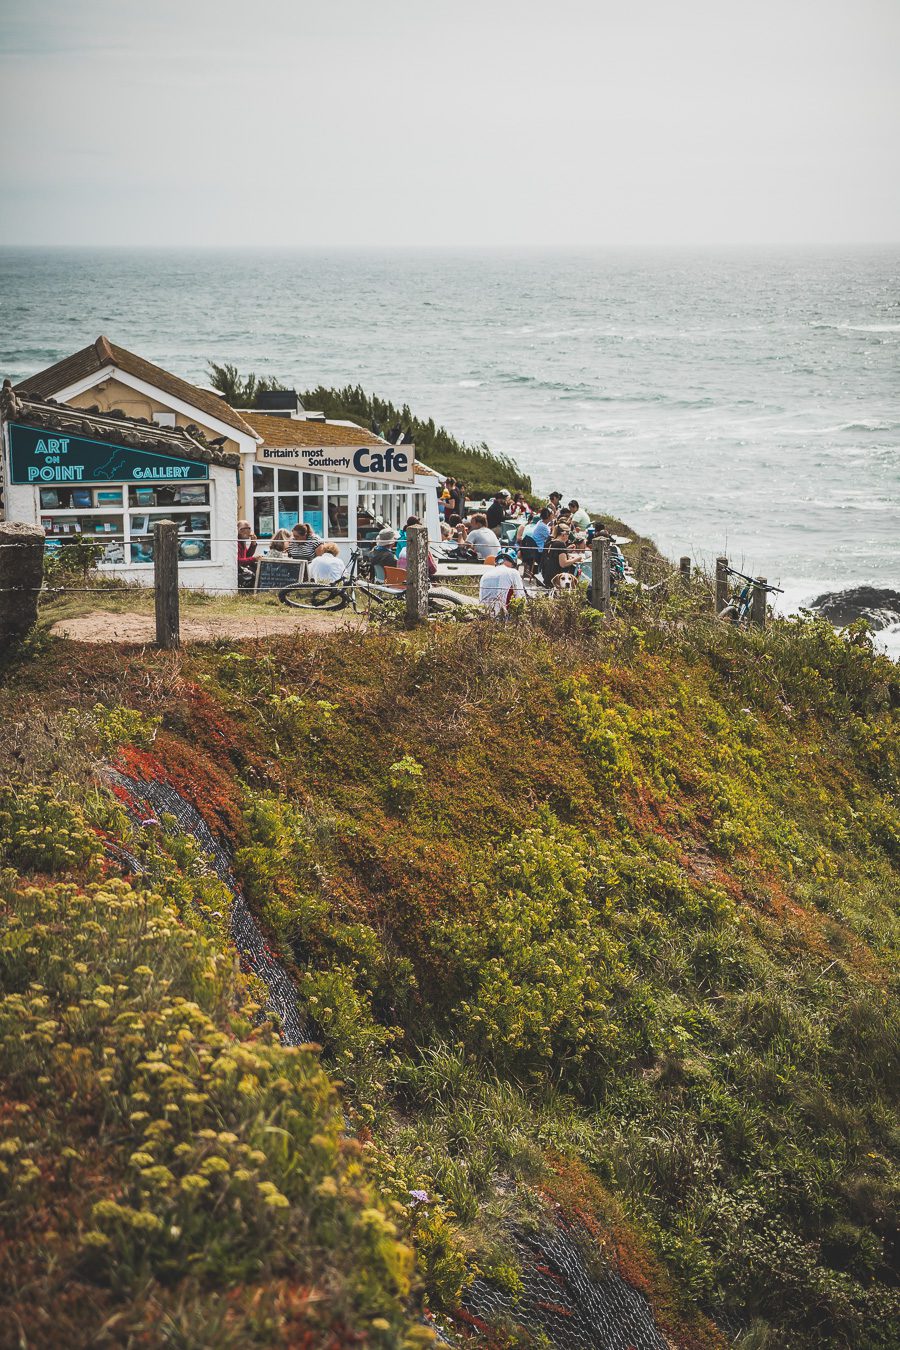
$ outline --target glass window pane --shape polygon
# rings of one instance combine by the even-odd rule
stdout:
[[[303,472],[303,488],[304,492],[322,492],[323,488],[323,475]]]
[[[299,513],[299,496],[292,496],[278,495],[278,529],[291,529],[297,524],[300,518]]]
[[[348,538],[349,532],[348,499],[346,495],[328,494],[328,534],[330,538]]]
[[[282,468],[278,470],[278,492],[299,492],[299,471]]]
[[[254,497],[254,530],[259,538],[271,538],[275,531],[275,500],[273,496],[262,495]]]
[[[149,563],[153,561],[153,542],[152,538],[142,538],[140,539],[132,539],[130,545],[131,561],[135,563]]]
[[[274,491],[274,468],[263,466],[256,464],[253,468],[253,485],[254,493]]]
[[[310,525],[314,533],[319,536],[324,536],[325,530],[323,496],[305,496],[303,500],[303,520]]]
[[[210,540],[201,538],[179,539],[179,560],[187,562],[206,561],[210,560]]]

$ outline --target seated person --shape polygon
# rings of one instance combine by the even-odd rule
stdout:
[[[476,550],[478,557],[482,560],[490,556],[496,556],[500,548],[500,541],[492,529],[488,527],[488,521],[486,515],[482,513],[474,513],[471,519],[471,526],[466,541],[469,547]]]
[[[268,546],[268,556],[289,555],[289,541],[292,539],[291,532],[286,529],[279,529],[272,537]]]
[[[257,538],[253,532],[251,522],[239,519],[237,528],[238,550],[238,584],[240,589],[252,588],[254,581],[254,569],[252,565],[256,552],[258,542]]]
[[[576,560],[573,554],[569,553],[570,530],[568,525],[562,524],[556,527],[553,537],[543,555],[541,562],[542,579],[547,587],[551,586],[558,575],[563,572],[572,572]]]
[[[550,538],[550,530],[551,510],[545,507],[537,518],[524,526],[521,536],[520,556],[523,563],[525,577],[530,579],[541,560],[541,556]]]
[[[340,579],[344,572],[344,563],[340,556],[338,544],[328,541],[319,543],[312,561],[309,565],[308,572],[309,578],[314,581],[332,584]]]
[[[507,614],[511,600],[526,594],[524,583],[518,571],[516,555],[512,550],[503,549],[498,554],[494,564],[486,566],[479,582],[479,600],[488,613],[496,617],[503,617]]]
[[[367,561],[374,565],[393,567],[397,565],[396,558],[397,532],[388,527],[381,530],[375,539],[375,546],[368,555]]]
[[[573,525],[580,530],[587,531],[591,525],[591,518],[585,509],[581,507],[576,499],[572,499],[568,505]]]
[[[290,533],[290,542],[288,548],[288,554],[291,558],[311,561],[321,540],[316,536],[308,523],[301,521],[294,526]]]
[[[427,568],[429,579],[433,579],[437,571],[437,566],[429,550],[426,555]],[[407,566],[407,548],[405,542],[404,543],[395,565],[405,570]]]

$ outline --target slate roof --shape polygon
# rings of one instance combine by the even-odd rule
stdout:
[[[50,398],[77,381],[112,366],[163,391],[244,434],[253,434],[244,418],[223,399],[211,391],[202,389],[113,343],[101,335],[94,343],[20,382],[15,391],[29,397]]]
[[[8,421],[65,435],[80,436],[146,451],[158,451],[196,461],[237,469],[240,465],[240,454],[209,443],[199,428],[164,428],[144,419],[133,419],[121,414],[101,413],[97,410],[77,408],[48,399],[44,400],[23,396],[6,381],[0,394],[0,410]]]

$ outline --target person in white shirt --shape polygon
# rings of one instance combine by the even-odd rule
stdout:
[[[343,576],[345,564],[340,557],[338,545],[331,542],[323,542],[318,545],[315,555],[309,564],[308,573],[310,579],[315,582],[333,584]]]
[[[569,502],[569,507],[572,522],[578,529],[585,530],[589,529],[591,523],[591,517],[584,508],[580,507],[578,501],[574,499]]]
[[[495,564],[486,567],[480,579],[479,594],[480,601],[488,613],[495,617],[506,617],[512,600],[526,595],[525,585],[519,572],[516,555],[509,550],[502,550],[497,555]]]
[[[500,541],[494,531],[488,527],[486,515],[482,513],[474,513],[471,518],[471,526],[467,538],[467,544],[475,549],[480,560],[491,556],[496,556],[501,546]]]

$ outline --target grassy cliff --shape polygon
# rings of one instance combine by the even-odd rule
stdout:
[[[513,1323],[490,1327],[466,1313],[466,1288],[476,1275],[515,1298],[522,1281],[513,1233],[574,1214],[601,1258],[646,1294],[664,1334],[678,1347],[888,1347],[897,1343],[897,884],[900,871],[900,687],[896,670],[857,631],[841,637],[819,621],[778,622],[766,634],[736,632],[711,621],[700,591],[645,609],[636,604],[603,627],[565,601],[507,626],[438,624],[417,635],[348,632],[255,644],[219,643],[173,655],[36,638],[7,662],[0,700],[0,826],[0,1013],[2,1282],[20,1344],[108,1344],[170,1343],[410,1346],[429,1342],[435,1320],[457,1344],[534,1345]],[[229,846],[243,891],[298,985],[316,1044],[289,1050],[259,1020],[261,989],[237,968],[227,937],[229,894],[172,822],[135,819],[101,782],[100,764],[177,787]]]

